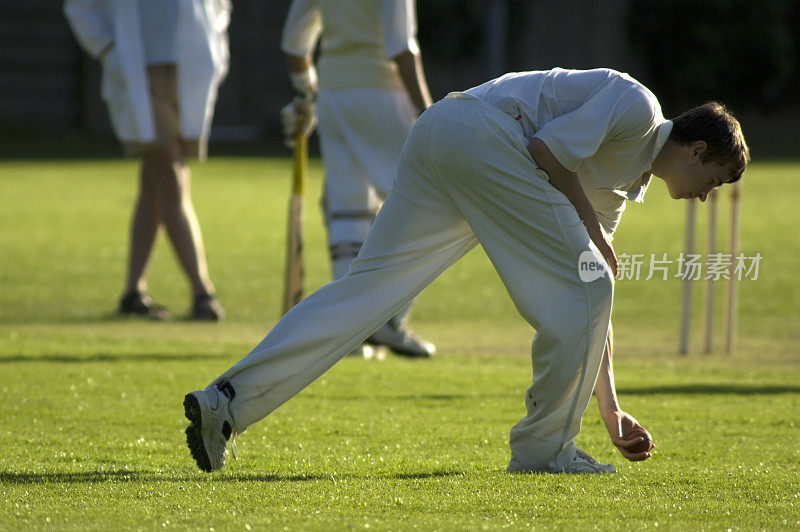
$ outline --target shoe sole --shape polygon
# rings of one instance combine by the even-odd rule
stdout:
[[[223,318],[220,314],[214,313],[196,312],[191,315],[191,319],[195,321],[203,321],[214,322],[219,321]]]
[[[396,350],[392,349],[395,354],[408,358],[429,358],[433,357],[433,354],[429,352],[424,352],[422,353],[414,351],[404,350]]]
[[[202,435],[202,418],[200,405],[196,397],[191,394],[187,394],[183,401],[185,417],[192,423],[185,430],[187,445],[192,456],[200,469],[205,472],[212,472],[211,463],[205,448]]]
[[[574,475],[595,474],[605,475],[603,474],[615,474],[617,470],[609,470],[605,469],[597,470],[569,470],[563,469],[558,473]]]
[[[382,348],[390,350],[397,355],[409,358],[431,358],[435,355],[433,351],[426,351],[422,352],[403,348],[384,343],[380,343],[370,338],[368,338],[365,343],[372,346],[377,349]]]
[[[118,310],[118,315],[123,318],[138,319],[149,319],[155,321],[165,321],[169,320],[171,316],[168,312],[144,312],[126,311]]]

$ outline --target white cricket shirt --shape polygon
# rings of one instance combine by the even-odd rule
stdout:
[[[414,0],[293,0],[284,25],[282,39],[282,51],[293,55],[304,56],[312,54],[321,35],[321,53],[318,67],[320,88],[326,90],[357,88],[403,89],[396,65],[391,59],[407,50],[416,55],[419,51],[416,35],[416,16]]]
[[[563,166],[576,174],[604,229],[609,234],[614,232],[625,206],[625,200],[641,202],[650,180],[650,169],[654,159],[666,141],[672,128],[672,122],[663,118],[659,102],[649,90],[627,74],[608,69],[600,69],[581,71],[556,68],[552,70],[510,73],[465,91],[468,95],[478,98],[519,120],[527,139],[536,137],[544,142]]]

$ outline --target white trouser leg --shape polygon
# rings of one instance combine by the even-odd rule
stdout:
[[[379,196],[349,145],[340,138],[320,135],[325,175],[322,205],[327,231],[328,248],[333,279],[339,279],[346,275],[353,260],[357,255],[366,237],[385,196]]]
[[[333,278],[338,279],[346,274],[352,261],[356,256],[383,201],[390,191],[395,175],[398,158],[415,118],[413,107],[406,92],[401,90],[350,89],[337,91],[321,90],[318,99],[319,132],[325,175],[323,206],[328,233],[328,241]]]
[[[303,300],[281,319],[259,345],[243,359],[215,380],[229,380],[237,393],[230,406],[238,432],[267,415],[326,371],[402,308],[437,276],[476,244],[476,240],[468,225],[442,192],[424,181],[418,183],[402,182],[387,198],[358,257],[347,276],[321,288]]]
[[[613,286],[610,275],[586,284],[579,279],[578,262],[581,253],[594,247],[574,208],[565,197],[546,181],[546,174],[537,168],[527,151],[521,128],[511,117],[477,100],[446,99],[436,106],[429,149],[438,162],[437,168],[447,191],[471,226],[500,276],[520,313],[538,331],[532,346],[533,383],[526,396],[527,415],[511,430],[511,459],[508,470],[558,471],[573,459],[575,452],[573,439],[580,430],[580,421],[590,399],[600,364],[610,316]]]

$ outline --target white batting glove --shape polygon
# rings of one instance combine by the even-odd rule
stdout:
[[[296,93],[301,95],[310,94],[308,93],[315,94],[318,89],[318,78],[316,68],[311,64],[308,69],[300,72],[290,72],[289,76],[291,84]]]
[[[315,105],[312,93],[304,96],[297,96],[287,105],[281,111],[281,118],[283,130],[284,144],[288,147],[293,148],[295,144],[295,136],[300,135],[306,137],[310,136],[316,125],[317,121],[315,111]]]

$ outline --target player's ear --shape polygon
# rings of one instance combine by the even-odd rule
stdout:
[[[700,161],[701,157],[705,152],[707,148],[707,144],[704,140],[699,140],[691,143],[689,147],[689,155],[692,160],[696,160]]]

